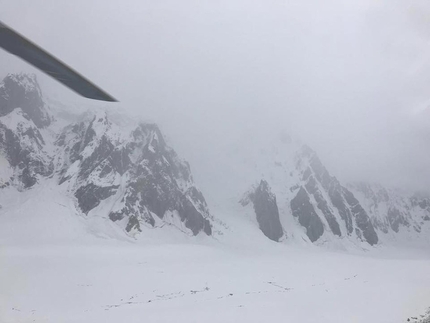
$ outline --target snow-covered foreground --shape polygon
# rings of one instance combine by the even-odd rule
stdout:
[[[294,322],[370,322],[383,323],[405,322],[408,317],[423,314],[430,303],[430,255],[414,251],[400,252],[381,248],[365,254],[357,255],[325,251],[318,248],[306,248],[272,244],[258,250],[251,250],[243,247],[231,248],[214,241],[196,244],[185,243],[177,244],[141,245],[110,241],[105,244],[81,245],[2,247],[0,257],[0,322],[214,322],[266,322],[273,321]]]
[[[245,214],[217,211],[230,226],[212,238],[202,234],[191,238],[173,227],[145,228],[136,241],[128,236],[113,222],[107,218],[96,216],[78,216],[63,193],[49,186],[21,193],[5,190],[1,196],[0,225],[0,322],[83,322],[266,322],[273,320],[288,322],[343,322],[388,323],[405,322],[408,317],[423,315],[430,304],[430,254],[427,249],[412,248],[404,249],[380,245],[363,249],[358,246],[340,248],[334,243],[319,247],[291,237],[280,244],[269,240]],[[339,246],[345,246],[347,241],[339,240]]]

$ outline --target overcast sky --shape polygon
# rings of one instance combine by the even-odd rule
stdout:
[[[197,158],[221,142],[227,144],[247,131],[256,131],[263,139],[283,130],[298,135],[317,151],[331,172],[344,180],[368,180],[415,189],[430,188],[430,112],[425,110],[430,103],[430,1],[398,0],[251,1],[247,0],[177,1],[85,0],[0,0],[0,19],[61,59],[121,101],[119,107],[159,123],[181,154],[193,164],[205,158]],[[0,74],[32,69],[6,53],[0,51]],[[60,85],[41,75],[40,82],[48,86],[51,95],[75,97]]]

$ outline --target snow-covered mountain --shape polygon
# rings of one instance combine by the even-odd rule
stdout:
[[[1,139],[0,143],[2,152],[1,157],[0,185],[5,186],[12,184],[21,189],[29,188],[35,184],[37,175],[46,176],[50,176],[54,171],[51,157],[46,150],[46,143],[43,134],[44,130],[52,122],[47,108],[42,98],[42,94],[38,84],[34,76],[24,75],[15,75],[9,74],[0,85],[0,133]]]
[[[309,238],[313,241],[317,240],[321,236],[325,230],[330,230],[332,234],[339,236],[354,235],[358,238],[372,245],[378,243],[378,237],[368,215],[361,205],[350,191],[341,185],[335,177],[331,176],[318,157],[315,152],[306,146],[304,146],[300,153],[297,165],[301,175],[301,183],[296,196],[291,201],[292,214],[298,218],[300,223],[306,227]]]
[[[258,221],[259,226],[266,236],[277,241],[280,237],[280,232],[284,232],[287,238],[297,238],[320,244],[328,242],[347,240],[355,242],[363,242],[368,245],[374,245],[378,243],[378,234],[368,214],[351,192],[329,173],[313,150],[297,141],[293,140],[286,140],[281,137],[273,140],[262,153],[257,151],[253,154],[253,162],[246,171],[255,182],[260,184],[251,186],[239,202],[246,207],[249,201],[253,202],[255,216]],[[279,221],[281,226],[280,231],[274,232],[272,228]]]
[[[111,220],[119,223],[128,232],[140,231],[142,225],[157,227],[170,224],[187,233],[195,235],[203,231],[207,236],[211,234],[210,214],[202,193],[195,187],[188,163],[180,159],[172,148],[167,145],[160,131],[156,125],[135,122],[104,111],[93,111],[82,116],[77,122],[68,125],[56,132],[65,121],[55,120],[44,101],[36,77],[27,75],[7,75],[0,88],[0,147],[2,162],[2,188],[21,191],[31,189],[47,179],[58,183],[58,189],[73,200],[77,214],[108,216]]]
[[[349,188],[353,191],[355,195],[370,216],[374,227],[380,232],[380,235],[405,234],[419,236],[424,228],[425,229],[430,221],[430,198],[419,193],[409,194],[392,189],[388,189],[378,184],[372,184],[361,182],[349,184]]]
[[[257,138],[247,138],[254,146],[233,142],[228,152],[216,152],[219,156],[206,166],[202,180],[203,194],[195,185],[189,164],[181,159],[167,143],[157,125],[139,122],[111,110],[95,109],[76,117],[47,102],[34,76],[22,74],[15,75],[9,74],[0,85],[0,186],[3,193],[0,197],[0,205],[6,206],[0,213],[11,212],[18,204],[10,198],[12,190],[18,196],[32,192],[39,194],[37,188],[48,185],[56,191],[74,215],[89,219],[102,218],[119,226],[125,236],[139,236],[143,229],[169,227],[178,229],[188,235],[223,235],[248,236],[247,222],[253,227],[251,235],[258,234],[277,242],[304,241],[320,245],[330,243],[340,244],[351,243],[368,247],[376,245],[388,235],[392,236],[404,232],[413,232],[416,237],[426,236],[430,222],[430,198],[416,195],[410,196],[374,185],[362,184],[343,185],[336,177],[332,176],[312,149],[285,134],[268,141]],[[204,196],[209,191],[209,207]]]
[[[331,245],[336,247],[350,245],[366,248],[395,240],[404,241],[405,234],[411,236],[407,240],[415,239],[429,242],[429,224],[426,220],[430,215],[427,205],[428,197],[410,196],[398,193],[399,197],[409,201],[410,206],[398,206],[398,210],[408,214],[410,226],[403,226],[401,232],[396,231],[396,227],[383,227],[376,222],[374,212],[369,208],[367,199],[362,197],[355,185],[343,184],[329,172],[315,151],[294,137],[284,134],[261,138],[259,133],[250,131],[244,135],[244,142],[234,142],[224,150],[223,158],[218,159],[210,166],[213,170],[215,165],[222,168],[213,175],[201,176],[203,192],[209,192],[208,199],[217,217],[227,213],[231,219],[236,216],[244,218],[262,231],[265,236],[275,241],[305,241],[320,245]],[[380,220],[387,224],[394,215],[392,211],[379,213]],[[233,229],[238,233],[242,224],[237,224]],[[422,232],[416,235],[418,226]],[[223,218],[227,223],[230,218]],[[224,177],[220,174],[229,174]]]
[[[428,236],[430,224],[430,198],[414,194],[410,195],[393,190],[386,189],[379,185],[371,185],[362,183],[342,185],[336,177],[332,176],[312,149],[294,140],[285,141],[279,138],[273,140],[271,149],[267,147],[262,154],[256,148],[250,167],[243,171],[253,175],[249,178],[258,184],[250,185],[240,203],[246,207],[250,201],[253,202],[254,210],[247,209],[247,213],[253,213],[258,225],[265,235],[276,241],[280,238],[279,233],[275,234],[271,228],[279,220],[287,239],[300,237],[317,244],[352,242],[372,246],[378,244],[382,237],[383,242],[403,239],[405,235],[412,239],[419,239],[429,241]]]

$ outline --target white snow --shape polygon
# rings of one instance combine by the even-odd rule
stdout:
[[[388,323],[405,322],[408,317],[424,313],[430,302],[430,254],[427,249],[408,249],[385,247],[373,248],[366,252],[352,248],[348,251],[334,251],[289,239],[284,243],[275,243],[266,238],[253,223],[245,218],[233,217],[223,235],[189,237],[173,227],[158,229],[143,228],[138,240],[128,237],[111,220],[93,216],[86,217],[75,214],[73,204],[47,180],[39,188],[20,193],[10,189],[3,190],[0,202],[4,207],[0,211],[0,322],[188,322],[262,322],[273,321],[296,322],[363,322]]]
[[[0,122],[4,125],[9,129],[15,132],[23,132],[29,128],[36,128],[36,127],[33,122],[25,117],[23,112],[21,108],[16,108],[10,113],[4,116],[0,117]]]
[[[273,321],[296,322],[363,322],[388,323],[405,322],[407,318],[424,312],[430,298],[429,256],[415,254],[407,257],[403,254],[394,256],[388,252],[384,258],[373,255],[352,255],[278,246],[266,246],[257,250],[245,248],[228,248],[218,243],[198,244],[183,243],[152,245],[131,245],[110,242],[105,245],[89,245],[31,246],[2,248],[0,274],[0,321],[5,322],[155,322],[262,322]]]

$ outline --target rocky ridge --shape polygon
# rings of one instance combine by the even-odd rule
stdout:
[[[272,204],[271,209],[279,210],[280,228],[278,232],[285,231],[286,235],[293,230],[293,226],[301,227],[310,242],[317,243],[338,238],[362,242],[372,246],[379,243],[380,237],[390,232],[395,234],[401,230],[411,231],[419,233],[426,222],[430,220],[430,199],[425,196],[413,195],[409,196],[385,189],[381,186],[374,186],[362,183],[356,184],[342,185],[338,179],[330,174],[317,155],[315,151],[305,145],[300,144],[288,149],[295,152],[284,158],[292,161],[283,164],[276,162],[274,167],[261,170],[263,187],[269,187],[274,184],[277,189],[257,202],[251,199],[257,190],[254,185],[240,202],[244,206],[251,201],[254,203],[255,215],[260,227],[264,234],[273,240],[276,235],[268,234],[268,230],[262,224],[262,220],[273,224],[276,212],[265,211],[266,217],[262,218],[261,211],[268,203]],[[288,219],[292,216],[295,220],[292,225]],[[284,187],[289,187],[288,192]]]
[[[50,178],[58,183],[59,189],[63,189],[75,202],[77,212],[87,215],[108,216],[111,220],[119,223],[128,232],[139,232],[142,225],[154,226],[173,225],[188,234],[195,235],[202,232],[210,236],[211,232],[210,214],[205,200],[201,192],[195,187],[188,163],[180,159],[172,148],[167,145],[159,128],[155,124],[137,123],[124,119],[122,123],[117,123],[117,116],[112,116],[106,111],[94,111],[83,116],[77,122],[67,125],[58,133],[50,132],[50,125],[56,122],[44,100],[35,76],[21,75],[7,75],[0,87],[0,151],[6,172],[2,175],[2,188],[12,186],[20,190],[26,190],[36,186],[43,179]]]
[[[252,189],[244,195],[240,202],[244,206],[252,203],[260,229],[264,234],[267,237],[272,240],[277,241],[283,236],[283,229],[280,221],[278,208],[276,200],[276,196],[272,193],[268,183],[262,179],[258,186]]]

